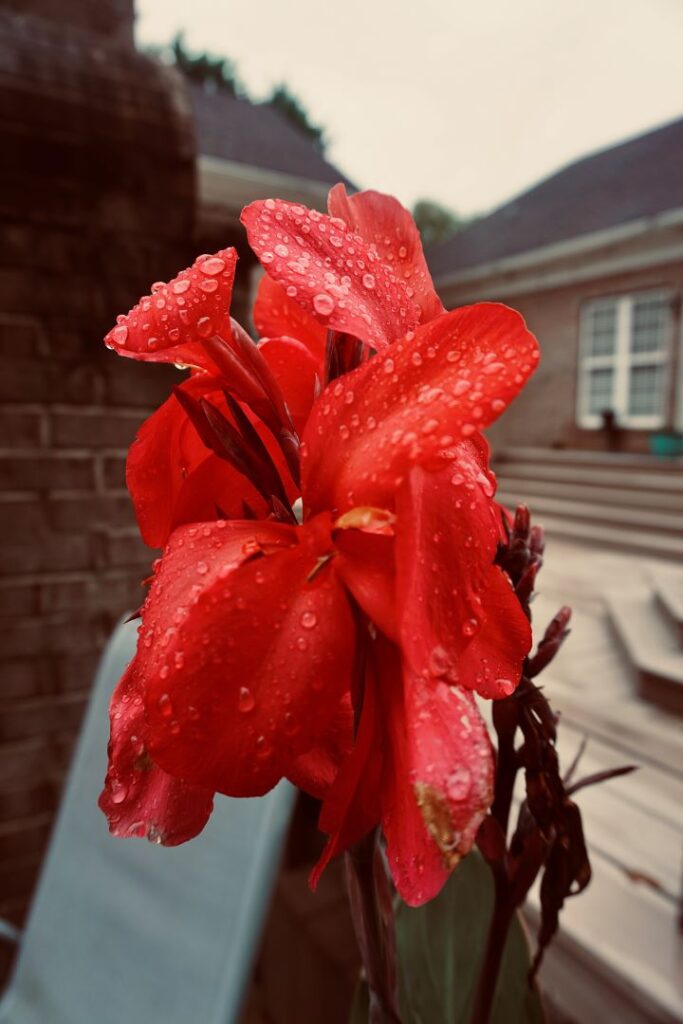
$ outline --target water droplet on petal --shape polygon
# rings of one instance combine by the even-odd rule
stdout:
[[[212,320],[210,317],[202,317],[197,320],[196,329],[198,335],[203,338],[209,338],[214,332],[214,328]]]
[[[316,294],[313,298],[313,306],[315,311],[321,316],[329,316],[333,312],[335,305],[334,299],[329,294],[321,292]]]
[[[213,277],[221,273],[225,268],[225,261],[219,257],[214,256],[202,261],[198,264],[198,268],[202,274]]]
[[[316,626],[317,622],[317,617],[315,612],[308,610],[304,611],[301,617],[301,624],[304,628],[308,629],[312,629]]]
[[[244,686],[239,689],[238,704],[238,710],[243,713],[248,713],[254,709],[256,702],[252,693],[248,687]]]
[[[168,693],[163,693],[159,698],[157,702],[158,709],[163,717],[170,718],[173,714],[173,708],[171,700]]]

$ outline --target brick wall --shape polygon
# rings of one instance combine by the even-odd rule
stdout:
[[[561,288],[501,298],[523,314],[531,330],[535,332],[541,344],[542,358],[539,368],[520,396],[487,432],[495,447],[520,445],[596,449],[604,449],[609,445],[604,432],[579,428],[575,421],[580,310],[582,302],[590,298],[650,288],[668,288],[680,297],[683,293],[683,266],[680,262]],[[672,355],[667,402],[667,427],[673,427],[675,419],[675,384],[681,372],[681,318],[679,302],[675,307],[670,343]],[[620,443],[624,451],[648,452],[649,432],[641,430],[623,430]]]
[[[0,914],[21,923],[34,884],[101,647],[117,618],[140,601],[140,580],[148,574],[151,555],[138,540],[123,478],[125,452],[139,422],[167,395],[174,370],[142,366],[107,352],[100,340],[118,312],[127,310],[153,280],[171,275],[191,257],[194,210],[194,144],[181,90],[171,74],[157,69],[133,51],[131,0],[72,0],[67,4],[0,2],[0,352],[3,360],[0,375],[0,604],[3,623],[0,711]],[[56,7],[66,22],[52,23],[48,16]]]

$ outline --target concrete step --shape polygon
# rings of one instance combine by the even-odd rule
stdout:
[[[683,537],[677,537],[670,534],[660,534],[641,529],[602,525],[545,513],[534,518],[536,522],[544,527],[549,537],[554,537],[589,544],[603,549],[624,551],[649,557],[666,559],[676,562],[683,562]],[[508,504],[498,495],[498,500],[504,504]],[[537,510],[531,505],[533,515]],[[514,501],[508,507],[514,508]]]
[[[617,505],[607,505],[584,501],[573,501],[537,495],[534,491],[525,493],[520,489],[509,490],[505,487],[500,487],[497,494],[497,500],[506,507],[513,508],[522,501],[530,507],[532,513],[539,522],[543,520],[545,513],[565,519],[576,519],[582,522],[634,529],[659,535],[669,534],[683,539],[683,516],[674,513],[630,508]]]
[[[629,487],[619,488],[605,484],[561,481],[557,479],[541,479],[511,475],[506,470],[498,473],[499,488],[505,492],[521,495],[529,495],[529,502],[536,497],[553,497],[575,502],[644,509],[650,511],[667,513],[678,516],[683,530],[683,493],[652,490],[647,487]]]
[[[637,471],[649,474],[679,476],[683,475],[683,458],[662,458],[646,455],[636,455],[624,453],[598,452],[571,449],[558,449],[527,447],[497,449],[495,458],[497,463],[526,463],[530,465],[567,466],[619,471]]]
[[[542,463],[510,462],[494,459],[494,468],[500,477],[507,480],[530,480],[538,482],[579,484],[581,486],[595,486],[609,490],[621,488],[665,497],[669,496],[683,504],[683,472],[655,473],[643,473],[636,469],[628,470],[614,469],[606,466],[598,467],[545,465]]]
[[[683,652],[683,572],[673,569],[665,570],[652,570],[651,579],[657,603],[661,612],[668,621],[678,640],[679,647]]]
[[[616,636],[627,656],[639,691],[643,697],[677,714],[683,714],[683,652],[679,647],[677,634],[663,614],[653,592],[645,590],[641,587],[630,590],[623,587],[617,590],[606,589],[605,596],[612,625]]]

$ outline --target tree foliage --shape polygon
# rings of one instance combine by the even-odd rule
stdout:
[[[463,217],[446,207],[432,200],[426,199],[420,199],[414,204],[413,215],[421,234],[424,244],[431,244],[445,241],[462,230],[474,221],[476,217]]]
[[[187,47],[183,33],[179,31],[168,46],[147,48],[148,54],[173,64],[189,80],[201,86],[208,92],[225,92],[233,96],[239,96],[250,99],[244,85],[238,76],[235,62],[228,58],[205,52],[194,52]],[[265,102],[292,124],[295,129],[309,139],[320,152],[324,152],[326,146],[325,129],[313,123],[300,99],[282,82],[275,86]]]
[[[292,93],[284,83],[279,83],[275,88],[266,102],[293,124],[300,132],[312,141],[314,145],[320,152],[324,151],[326,145],[325,130],[321,127],[311,122],[308,114],[298,98]]]

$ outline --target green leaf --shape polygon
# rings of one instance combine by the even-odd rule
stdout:
[[[475,850],[461,862],[438,897],[418,909],[401,904],[397,916],[397,938],[401,990],[400,995],[404,1024],[468,1024],[476,985],[483,956],[493,904],[493,884],[489,868]],[[527,983],[530,955],[527,938],[520,917],[516,915],[510,927],[494,1001],[492,1024],[543,1024],[544,1016],[538,990]],[[353,1024],[365,1024],[359,1008],[357,1017],[352,1017]]]

